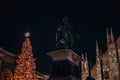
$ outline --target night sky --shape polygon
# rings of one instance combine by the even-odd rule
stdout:
[[[113,32],[115,35],[115,40],[120,34],[119,28],[120,26],[120,15],[119,8],[113,6],[112,0],[102,0],[90,1],[92,0],[76,2],[68,1],[59,1],[53,2],[55,1],[49,2],[52,0],[43,2],[31,0],[27,1],[16,0],[18,1],[8,0],[10,1],[4,1],[1,3],[0,10],[1,15],[0,16],[0,46],[4,48],[6,50],[11,52],[15,54],[20,54],[23,40],[25,39],[24,33],[26,32],[30,32],[31,34],[30,39],[31,37],[31,41],[33,48],[33,53],[37,63],[37,70],[42,73],[47,74],[49,74],[51,68],[52,62],[51,58],[45,53],[50,52],[56,50],[56,46],[55,41],[57,29],[58,25],[65,16],[67,16],[71,25],[72,25],[73,29],[73,33],[79,35],[80,39],[77,39],[74,35],[74,44],[72,50],[76,52],[79,56],[83,53],[87,52],[90,60],[94,63],[95,63],[95,44],[96,40],[98,40],[99,46],[102,50],[104,53],[106,49],[106,27],[111,27],[113,28]]]

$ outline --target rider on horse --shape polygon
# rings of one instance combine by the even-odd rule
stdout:
[[[59,24],[58,29],[56,36],[56,43],[57,41],[56,45],[59,46],[61,44],[63,44],[65,48],[70,49],[72,45],[73,41],[72,35],[71,32],[71,26],[67,20],[67,18],[64,18],[62,22]]]

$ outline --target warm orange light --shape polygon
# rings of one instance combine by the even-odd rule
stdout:
[[[30,33],[27,32],[25,35],[27,37],[23,43],[22,49],[22,53],[18,56],[19,59],[17,61],[17,66],[15,70],[14,76],[14,80],[38,80],[37,77],[36,69],[35,60],[33,57],[32,50],[32,48],[30,40],[28,37],[30,36]]]

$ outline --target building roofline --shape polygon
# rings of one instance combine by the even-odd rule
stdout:
[[[2,52],[9,56],[13,57],[17,57],[18,56],[13,53],[7,51],[0,47],[0,52]]]

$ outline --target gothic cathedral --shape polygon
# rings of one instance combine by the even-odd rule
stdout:
[[[86,79],[89,75],[95,79],[96,80],[120,80],[120,37],[118,37],[116,41],[114,38],[114,34],[113,36],[112,28],[110,28],[110,34],[108,29],[106,30],[107,32],[107,36],[106,34],[107,40],[107,50],[104,52],[101,51],[98,46],[98,42],[96,40],[96,64],[90,68],[89,67],[88,59],[87,58],[87,54],[85,54],[85,57],[82,53],[82,59],[81,66],[82,74],[81,78],[82,80],[86,80]]]

